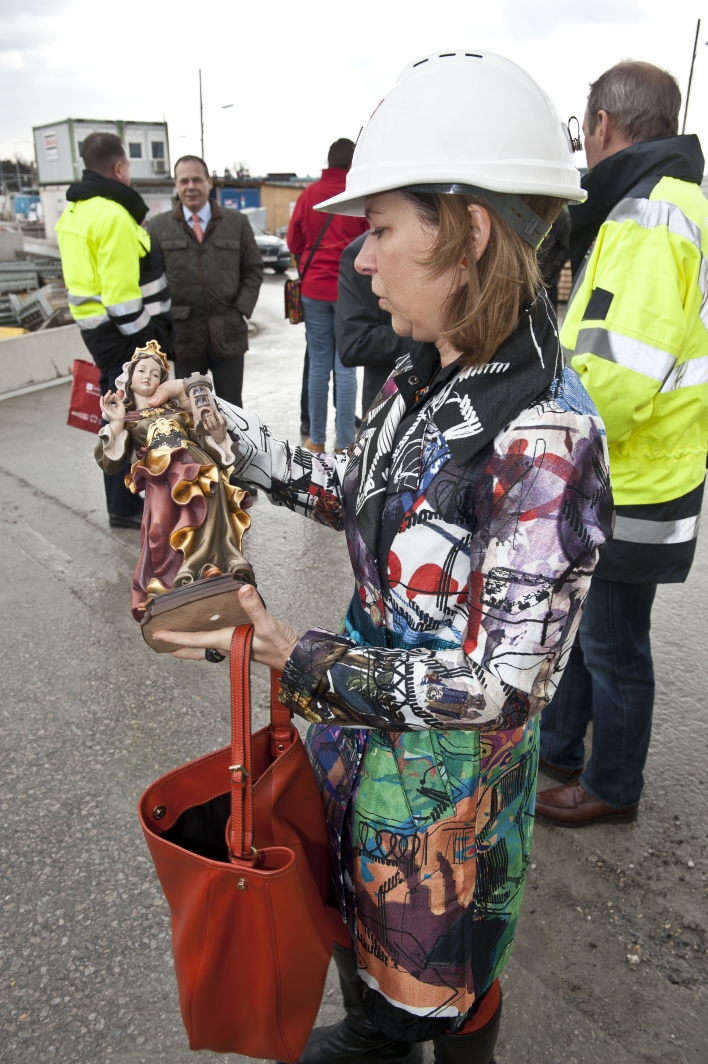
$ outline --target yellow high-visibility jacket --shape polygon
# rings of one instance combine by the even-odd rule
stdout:
[[[152,338],[163,339],[161,331],[152,318],[168,315],[170,308],[170,297],[160,255],[151,252],[150,236],[121,203],[100,195],[90,188],[91,196],[68,203],[56,226],[64,276],[71,312],[98,366],[114,365],[131,356],[134,349]],[[125,188],[126,196],[139,198],[132,190]]]
[[[685,579],[693,557],[701,507],[708,440],[708,204],[697,183],[659,174],[630,190],[611,208],[577,277],[560,337],[568,362],[579,375],[604,421],[609,446],[611,479],[617,512],[614,540],[602,551],[597,576],[628,581],[671,582]],[[696,138],[666,138],[671,144]]]

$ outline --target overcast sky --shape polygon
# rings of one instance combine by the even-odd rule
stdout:
[[[563,117],[582,115],[588,83],[621,58],[643,59],[662,65],[676,75],[685,96],[696,20],[702,13],[699,0],[579,0],[351,0],[312,0],[197,4],[175,0],[170,4],[131,0],[110,4],[73,0],[0,0],[0,153],[33,155],[31,127],[68,118],[168,120],[172,158],[199,150],[198,68],[203,70],[205,153],[209,167],[220,170],[243,159],[254,175],[282,170],[314,175],[325,165],[328,145],[341,135],[353,138],[409,60],[434,50],[496,50],[521,64],[554,99]],[[708,151],[708,9],[706,4],[686,131],[699,133]]]

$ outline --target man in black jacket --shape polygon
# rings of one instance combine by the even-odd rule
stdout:
[[[354,263],[367,237],[366,233],[353,240],[344,251],[341,258],[338,283],[338,296],[335,314],[335,332],[337,348],[343,365],[349,367],[364,366],[364,377],[362,395],[362,419],[394,368],[396,361],[418,345],[409,338],[400,336],[391,328],[391,314],[380,309],[378,297],[373,294],[370,276],[357,274]]]
[[[237,211],[223,209],[209,197],[212,184],[206,164],[200,157],[184,156],[175,163],[175,191],[180,202],[174,211],[157,215],[150,220],[148,228],[154,246],[161,250],[173,301],[172,311],[176,326],[176,376],[181,377],[212,370],[216,393],[228,402],[241,407],[244,355],[248,348],[247,319],[251,317],[257,301],[263,274],[260,254],[248,218]]]
[[[546,237],[538,250],[539,267],[543,281],[547,288],[549,297],[557,312],[558,303],[558,285],[563,267],[570,259],[570,237],[571,227],[570,214],[568,208],[564,206]]]

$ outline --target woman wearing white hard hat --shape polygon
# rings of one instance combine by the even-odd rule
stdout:
[[[356,589],[340,634],[315,629],[300,635],[268,614],[251,587],[240,592],[255,628],[254,658],[283,671],[280,700],[314,724],[307,739],[330,825],[334,886],[343,932],[335,949],[347,1016],[339,1025],[314,1031],[301,1059],[309,1064],[421,1061],[421,1042],[433,1039],[438,1064],[490,1064],[502,1011],[498,977],[509,959],[529,860],[538,757],[538,715],[558,686],[579,622],[599,547],[610,535],[612,509],[603,426],[576,376],[564,369],[553,313],[537,273],[536,249],[565,200],[583,200],[567,131],[546,95],[520,67],[494,54],[459,51],[426,56],[408,66],[361,132],[345,192],[320,206],[325,211],[368,215],[372,230],[355,264],[412,347],[379,394],[347,456],[315,455],[274,439],[256,416],[222,403],[238,452],[236,476],[272,494],[273,501],[346,532]],[[183,656],[201,656],[209,645],[228,651],[231,631],[183,636]]]

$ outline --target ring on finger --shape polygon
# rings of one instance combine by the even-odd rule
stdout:
[[[217,663],[221,662],[225,659],[225,655],[220,652],[214,648],[207,648],[205,651],[205,659],[210,662]]]

